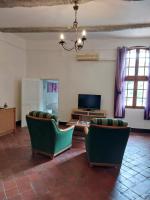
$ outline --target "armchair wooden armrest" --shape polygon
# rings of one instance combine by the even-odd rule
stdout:
[[[87,126],[85,127],[84,128],[84,132],[87,136],[88,135],[89,129]]]
[[[64,132],[74,129],[75,126],[73,125],[64,129],[58,129],[62,132]]]

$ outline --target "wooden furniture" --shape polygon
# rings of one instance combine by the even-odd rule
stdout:
[[[95,110],[87,111],[80,109],[75,109],[77,110],[73,110],[71,114],[71,120],[78,120],[82,123],[83,122],[88,122],[93,118],[105,118],[106,116],[106,111],[102,110]]]
[[[7,109],[1,108],[0,111],[0,136],[10,133],[15,132],[16,128],[16,109],[14,108],[5,108]]]
[[[95,110],[87,111],[80,109],[76,109],[72,111],[71,116],[71,120],[67,123],[67,127],[68,126],[74,125],[75,126],[75,130],[74,135],[80,136],[84,136],[85,138],[85,134],[87,127],[89,127],[90,120],[93,118],[106,118],[106,111],[102,110]]]
[[[75,130],[73,134],[75,136],[85,137],[86,133],[86,129],[87,130],[89,126],[89,122],[84,121],[80,121],[76,119],[73,119],[69,121],[69,123],[68,121],[66,125],[69,126],[67,127],[74,126],[75,127],[74,131]]]
[[[69,121],[69,123],[68,121],[66,125],[68,126],[72,126],[73,125],[77,127],[88,127],[89,126],[89,122],[87,121],[80,121],[76,119],[73,119]]]

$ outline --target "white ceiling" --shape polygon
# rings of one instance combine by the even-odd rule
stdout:
[[[83,26],[104,25],[131,24],[129,23],[150,23],[150,0],[139,1],[135,2],[119,0],[96,0],[80,5],[79,8],[78,17],[79,25]],[[22,7],[12,8],[0,8],[0,27],[38,27],[45,26],[43,27],[58,26],[66,26],[70,27],[74,19],[74,13],[72,5],[58,5],[60,6],[43,7],[21,8]],[[107,35],[125,37],[150,37],[150,28],[145,28],[143,29],[138,29],[121,31],[117,31],[109,33],[98,33],[95,35]],[[18,34],[28,38],[31,34]],[[37,35],[42,35],[41,33]]]

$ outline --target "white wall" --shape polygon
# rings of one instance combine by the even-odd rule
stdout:
[[[74,52],[67,52],[62,49],[58,45],[58,41],[50,40],[27,40],[27,77],[32,78],[60,79],[60,93],[59,106],[60,120],[64,121],[68,121],[70,118],[70,114],[72,109],[77,107],[77,95],[80,93],[102,94],[102,103],[101,108],[106,110],[108,114],[108,118],[113,116],[114,94],[114,85],[116,62],[116,48],[119,46],[127,46],[142,45],[150,46],[150,39],[139,39],[141,38],[134,39],[120,38],[116,39],[108,38],[102,38],[100,39],[91,39],[87,40],[85,48],[84,48],[86,52],[98,52],[100,56],[100,61],[90,62],[83,62],[76,61]],[[150,129],[150,125],[149,121],[143,121],[143,110],[130,110],[128,109],[126,113],[126,119],[131,127],[136,128],[146,128]]]
[[[21,112],[20,106],[21,102],[21,80],[24,76],[25,78],[26,70],[26,49],[25,42],[24,40],[19,38],[12,34],[6,34],[0,33],[0,106],[3,106],[6,101],[9,107],[16,107],[16,112],[17,110],[16,116],[16,120],[20,120]]]
[[[145,39],[137,38],[138,39],[128,38],[116,39],[110,38],[88,39],[84,51],[89,52],[98,52],[100,56],[100,61],[96,62],[82,62],[76,61],[74,52],[67,52],[63,50],[57,45],[59,41],[49,40],[28,40],[26,41],[13,34],[6,34],[0,33],[0,104],[2,107],[5,101],[11,107],[16,107],[17,111],[16,120],[20,120],[21,112],[20,103],[21,105],[21,80],[26,77],[31,78],[36,78],[59,79],[60,81],[59,111],[60,115],[59,117],[61,121],[68,121],[70,118],[70,114],[72,109],[77,107],[77,95],[80,93],[102,94],[102,103],[101,108],[107,110],[108,117],[113,117],[113,106],[114,88],[116,49],[119,46],[124,46],[143,45],[150,46],[150,38]],[[150,129],[150,122],[143,120],[143,110],[127,109],[125,121],[126,119],[128,121],[130,126],[134,128],[145,128]],[[27,70],[27,76],[25,75]]]

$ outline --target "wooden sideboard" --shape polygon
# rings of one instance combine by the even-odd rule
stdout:
[[[16,109],[14,108],[8,108],[4,109],[0,109],[0,136],[10,133],[15,132],[16,128]]]
[[[71,115],[71,119],[75,119],[74,120],[76,119],[80,121],[89,121],[93,118],[106,118],[106,111],[104,110],[95,110],[87,111],[80,109],[76,109],[72,111]]]

